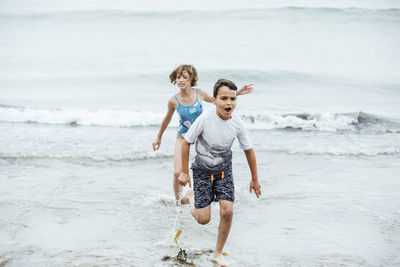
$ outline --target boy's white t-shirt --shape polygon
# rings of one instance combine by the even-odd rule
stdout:
[[[215,108],[201,114],[190,127],[184,137],[187,142],[193,144],[196,140],[196,153],[193,165],[194,168],[198,168],[206,171],[215,172],[223,171],[232,161],[232,153],[231,148],[235,138],[237,138],[241,149],[247,150],[252,148],[248,135],[243,123],[240,118],[233,114],[230,120],[222,120],[216,113]]]

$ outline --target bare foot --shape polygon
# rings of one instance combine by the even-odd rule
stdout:
[[[178,193],[175,197],[176,206],[179,206],[180,203],[181,193]]]
[[[181,197],[180,200],[179,200],[182,205],[189,204],[190,204],[190,191],[191,191],[193,190],[189,189],[184,196]]]
[[[220,254],[214,254],[214,259],[217,263],[218,264],[222,267],[229,267],[229,265],[226,261],[224,257]]]

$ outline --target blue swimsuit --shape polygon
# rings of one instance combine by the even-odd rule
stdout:
[[[181,104],[175,94],[175,98],[178,103],[178,106],[177,111],[179,118],[179,127],[178,134],[182,137],[184,137],[185,133],[189,130],[189,128],[200,114],[202,113],[202,106],[200,102],[198,100],[198,90],[196,87],[196,100],[192,105],[186,106]]]

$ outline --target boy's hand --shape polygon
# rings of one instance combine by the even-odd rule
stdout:
[[[258,182],[259,181],[253,181],[253,179],[250,183],[250,188],[249,193],[250,191],[250,194],[253,189],[255,194],[256,194],[256,195],[258,199],[261,194],[261,187]]]
[[[186,185],[188,182],[189,184],[190,189],[192,187],[190,177],[188,173],[181,172],[179,177],[178,180],[179,184],[183,186],[187,186]]]
[[[153,143],[152,142],[153,150],[154,151],[155,151],[159,149],[161,143],[161,139],[157,137]]]

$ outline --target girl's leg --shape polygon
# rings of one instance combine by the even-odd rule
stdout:
[[[174,158],[174,168],[173,187],[177,205],[181,197],[182,186],[179,184],[178,179],[180,175],[182,169],[181,164],[181,151],[182,143],[184,139],[179,135],[177,135],[175,147]]]

